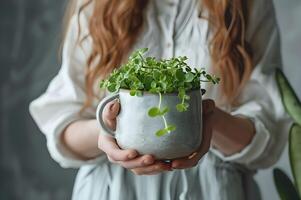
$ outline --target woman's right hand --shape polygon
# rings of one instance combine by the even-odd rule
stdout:
[[[98,141],[98,147],[104,152],[105,152],[110,162],[121,165],[121,166],[130,170],[137,175],[154,175],[166,171],[171,171],[172,169],[170,164],[165,163],[161,161],[156,161],[153,155],[140,155],[137,151],[133,149],[129,149],[125,150],[121,149],[120,148],[113,137],[104,134],[100,134]],[[118,115],[120,108],[119,102],[115,100],[109,103],[105,106],[104,111],[102,116],[104,121],[107,126],[113,130],[117,129],[116,128],[116,116]]]

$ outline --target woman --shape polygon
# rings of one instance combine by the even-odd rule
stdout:
[[[257,0],[253,1],[235,0],[122,0],[97,0],[85,2],[75,2],[76,6],[72,13],[64,43],[62,66],[60,71],[50,84],[46,92],[30,105],[30,112],[47,138],[47,144],[52,157],[64,167],[80,167],[73,193],[73,199],[105,200],[114,199],[132,200],[137,199],[149,200],[158,199],[227,199],[232,200],[259,199],[252,190],[252,175],[256,169],[269,167],[276,162],[284,146],[290,122],[282,106],[280,97],[274,79],[274,69],[281,66],[279,37],[272,0]],[[159,162],[151,155],[139,155],[134,149],[121,150],[113,139],[101,133],[95,117],[95,108],[100,99],[107,94],[98,88],[99,81],[107,76],[113,69],[121,64],[134,49],[149,47],[148,55],[163,58],[184,55],[189,56],[189,65],[205,67],[219,76],[222,80],[218,88],[205,84],[206,98],[215,100],[203,100],[204,112],[204,139],[198,152],[185,159],[175,160],[170,163]],[[120,108],[116,101],[107,106],[103,118],[113,130],[116,125],[116,116]]]

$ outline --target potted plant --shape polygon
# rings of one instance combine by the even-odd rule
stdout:
[[[201,89],[201,82],[210,82],[214,84],[219,83],[219,78],[210,75],[203,69],[192,68],[186,64],[187,57],[180,57],[158,60],[153,57],[144,57],[147,48],[135,51],[129,58],[128,62],[112,72],[107,79],[101,81],[100,87],[105,88],[114,95],[103,99],[100,103],[97,110],[97,117],[104,132],[108,133],[116,138],[118,144],[124,149],[131,148],[135,149],[142,154],[152,154],[161,159],[169,159],[186,156],[200,146],[202,123],[201,105],[202,95],[205,91]],[[101,117],[105,105],[114,99],[119,99],[121,106],[121,110],[117,118],[117,125],[115,133],[106,127]]]
[[[282,101],[286,110],[295,122],[292,126],[290,130],[289,137],[289,157],[291,169],[293,176],[294,180],[292,182],[290,179],[282,170],[277,168],[273,170],[274,177],[274,181],[281,200],[301,200],[301,104],[297,96],[282,71],[278,70],[277,69],[276,76],[277,83],[281,93]]]

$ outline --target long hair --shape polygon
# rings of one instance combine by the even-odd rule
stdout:
[[[148,0],[87,0],[80,8],[78,15],[91,3],[93,3],[93,12],[89,22],[89,35],[92,39],[92,52],[87,60],[85,79],[86,96],[86,100],[83,108],[90,107],[95,96],[93,86],[98,78],[105,78],[113,69],[118,67],[124,61],[143,28],[143,24]],[[206,10],[206,14],[205,18],[208,20],[211,34],[209,45],[213,71],[221,78],[220,89],[225,102],[233,105],[237,103],[237,98],[246,82],[249,78],[252,71],[252,57],[251,48],[245,38],[246,34],[248,11],[247,1],[241,0],[201,0],[202,10]],[[201,12],[199,17],[204,17]]]

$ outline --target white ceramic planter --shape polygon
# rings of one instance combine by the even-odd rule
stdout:
[[[164,124],[161,117],[157,117],[153,118],[148,116],[148,110],[152,107],[157,106],[159,101],[159,95],[145,92],[142,97],[130,96],[129,91],[127,90],[120,90],[118,94],[114,94],[103,99],[98,106],[96,116],[101,126],[102,132],[115,137],[119,146],[124,149],[135,149],[141,154],[152,154],[158,159],[172,159],[187,156],[195,151],[200,145],[202,137],[202,97],[201,90],[195,90],[187,93],[190,97],[188,110],[184,112],[179,112],[176,110],[176,106],[180,101],[176,93],[168,94],[162,94],[162,107],[167,106],[171,109],[165,116],[167,123],[176,126],[176,130],[169,133],[163,136],[159,137],[155,134],[157,130],[164,128]],[[115,133],[107,127],[103,121],[101,116],[105,105],[116,98],[119,98],[121,106],[120,112],[117,118],[117,125]]]

